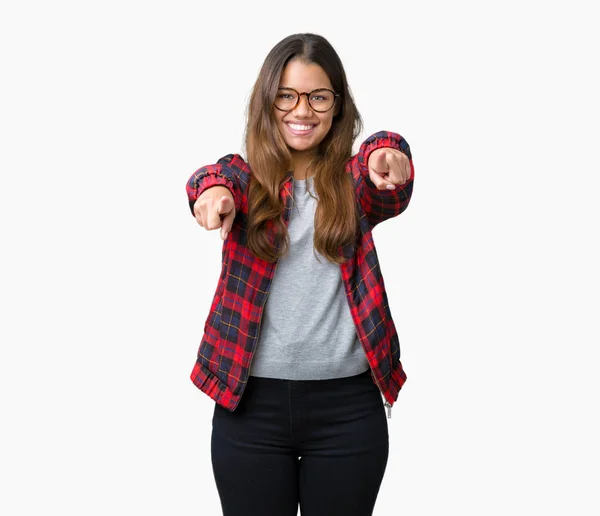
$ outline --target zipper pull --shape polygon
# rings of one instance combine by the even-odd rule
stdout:
[[[387,415],[388,419],[391,418],[391,414],[392,408],[391,404],[386,400],[384,404],[387,409]]]

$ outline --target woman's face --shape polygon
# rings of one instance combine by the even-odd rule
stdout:
[[[298,103],[292,111],[285,112],[273,107],[274,114],[280,133],[292,152],[311,153],[317,152],[318,146],[330,130],[336,106],[326,112],[316,112],[310,106],[306,95],[301,95]],[[309,92],[322,88],[333,90],[329,77],[319,65],[312,63],[308,64],[298,59],[293,59],[285,66],[280,79],[279,88],[294,88],[298,93]]]

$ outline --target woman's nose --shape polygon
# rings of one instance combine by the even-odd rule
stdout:
[[[312,111],[308,102],[308,99],[306,95],[301,95],[295,108],[294,113],[298,116],[302,116],[306,117],[312,115],[311,110]]]

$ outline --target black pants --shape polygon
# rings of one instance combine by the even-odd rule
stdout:
[[[381,395],[368,370],[360,375],[340,379],[296,381],[255,377],[250,377],[240,403],[233,413],[215,403],[211,444],[212,466],[224,516],[296,516],[300,505],[301,516],[371,516],[387,463],[389,447],[387,420]]]

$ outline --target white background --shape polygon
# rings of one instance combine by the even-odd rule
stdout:
[[[5,2],[0,10],[1,94],[1,340],[0,513],[8,515],[137,515],[221,514],[210,462],[212,401],[188,380],[220,269],[221,237],[198,226],[189,211],[184,185],[196,168],[241,150],[246,103],[264,57],[278,41],[295,32],[316,32],[328,38],[341,57],[366,128],[361,140],[381,129],[402,133],[412,147],[416,174],[412,203],[404,214],[377,227],[374,234],[408,377],[389,422],[391,452],[374,515],[600,515],[598,346],[598,174],[598,22],[583,2],[368,2],[337,4],[322,2],[121,2]]]

